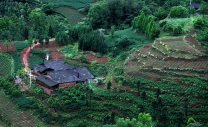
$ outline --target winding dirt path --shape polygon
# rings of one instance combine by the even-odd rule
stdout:
[[[28,58],[30,53],[30,50],[39,45],[40,45],[39,41],[38,43],[34,44],[30,47],[30,46],[25,49],[21,52],[21,59],[23,63],[25,66],[24,71],[25,69],[25,72],[29,73],[27,69],[29,66]]]

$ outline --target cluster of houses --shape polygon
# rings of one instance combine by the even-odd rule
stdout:
[[[94,79],[94,76],[84,67],[74,67],[64,63],[64,61],[60,60],[53,60],[45,62],[35,65],[32,67],[32,74],[37,76],[36,78],[36,82],[42,89],[43,87],[44,92],[49,95],[60,88],[65,88],[67,87],[76,85],[76,83],[80,82],[84,82],[91,79]]]

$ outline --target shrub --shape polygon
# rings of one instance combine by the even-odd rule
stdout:
[[[205,41],[208,40],[208,28],[204,28],[204,29],[199,31],[197,34],[197,39],[201,41]]]
[[[184,8],[186,7],[180,6],[175,6],[171,8],[169,15],[169,17],[174,18],[184,18],[188,16],[188,9]]]
[[[197,29],[202,29],[205,25],[206,24],[204,19],[201,17],[199,18],[198,18],[193,21],[194,25],[194,28]]]
[[[160,27],[164,27],[167,23],[167,21],[165,20],[161,20],[159,23],[159,24]]]
[[[173,27],[172,35],[178,35],[182,34],[182,26],[178,25],[178,26]]]
[[[157,20],[159,20],[164,19],[167,15],[165,9],[161,7],[160,7],[154,12],[154,16],[158,17],[157,18]]]

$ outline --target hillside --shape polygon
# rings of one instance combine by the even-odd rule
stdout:
[[[194,35],[196,34],[194,30],[191,30],[186,36],[178,38],[173,38],[167,39],[159,38],[155,40],[152,44],[149,44],[137,49],[134,53],[129,56],[129,61],[126,65],[126,67],[125,72],[130,75],[137,75],[146,78],[154,80],[158,80],[175,77],[177,78],[184,77],[199,77],[203,79],[208,80],[208,74],[207,76],[208,68],[208,58],[206,53],[205,55],[205,50],[203,46],[201,46],[199,42],[195,39]]]
[[[192,1],[186,0],[182,1],[178,0],[159,0],[155,1],[145,0],[19,0],[5,0],[0,2],[0,94],[0,99],[3,103],[0,107],[0,126],[26,126],[65,127],[191,127],[194,125],[201,127],[208,127],[208,100],[208,42],[208,2],[200,0]],[[64,65],[60,68],[71,67],[65,70],[63,77],[58,78],[63,72],[59,69],[57,74],[54,79],[49,73],[53,73],[53,68],[44,66],[54,60],[60,60]],[[78,79],[84,72],[76,72],[76,68],[86,68],[96,78],[91,78],[76,80],[72,80],[69,78]],[[190,5],[193,2],[199,2],[197,7]],[[32,73],[37,70],[41,74]],[[64,80],[60,85],[60,80]],[[60,66],[57,63],[55,67]],[[31,119],[27,118],[28,115]]]

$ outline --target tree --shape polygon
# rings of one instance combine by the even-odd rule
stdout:
[[[161,92],[160,88],[157,88],[156,95],[157,100],[161,94]]]
[[[139,97],[140,95],[140,89],[141,83],[139,79],[137,82],[138,95]]]
[[[110,117],[110,123],[113,124],[115,123],[115,113],[116,112],[112,111]]]
[[[111,86],[111,82],[109,81],[107,84],[107,89],[110,90]]]
[[[51,25],[49,26],[48,35],[51,39],[52,38],[54,37],[54,32]]]
[[[146,100],[146,92],[144,91],[142,91],[141,98],[142,100]]]
[[[90,50],[96,52],[98,52],[102,54],[106,53],[106,44],[105,44],[103,35],[100,35],[97,31],[93,31],[85,34],[82,34],[79,39],[78,48],[82,50]]]
[[[94,29],[103,27],[104,28],[109,26],[107,25],[109,25],[107,21],[110,19],[110,13],[109,9],[104,2],[100,1],[102,2],[99,2],[91,7],[88,13],[89,20],[91,25]]]
[[[89,94],[90,100],[90,107],[92,103],[91,103],[93,91],[91,88],[89,91],[90,96]]]
[[[46,14],[43,12],[42,12],[40,8],[35,8],[34,11],[33,9],[29,15],[29,23],[31,26],[30,25],[31,29],[35,32],[33,33],[37,33],[33,36],[35,36],[35,38],[40,38],[41,35],[43,39],[46,35],[47,37],[48,31],[48,29],[49,25]]]
[[[116,30],[116,27],[115,26],[111,26],[111,32],[110,30],[111,34],[111,38],[113,38],[115,30]]]
[[[199,9],[201,14],[203,14],[203,16],[204,18],[204,14],[206,13],[207,10],[208,12],[208,3],[203,0],[201,1],[201,5]]]
[[[65,45],[69,43],[70,41],[69,36],[68,38],[68,33],[64,31],[60,31],[62,32],[58,32],[55,37],[56,38],[56,42],[59,44],[64,44]]]
[[[29,36],[29,31],[27,27],[25,27],[23,35],[26,40],[28,40]]]
[[[152,118],[149,113],[139,113],[138,118],[138,123],[137,123],[139,127],[151,127],[153,125]]]
[[[188,116],[188,102],[189,102],[188,98],[185,98],[184,101],[184,112],[185,116]]]
[[[154,16],[158,17],[157,18],[157,20],[161,20],[167,17],[167,15],[166,10],[162,7],[158,7],[156,11],[154,12]]]

